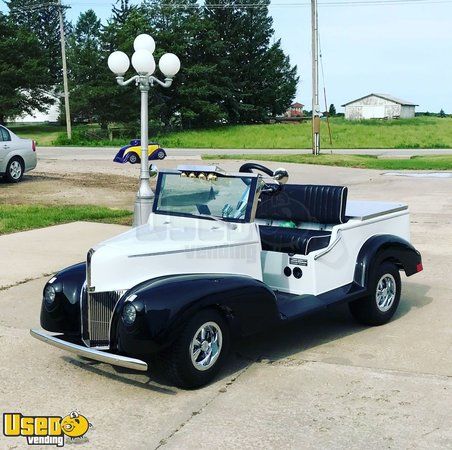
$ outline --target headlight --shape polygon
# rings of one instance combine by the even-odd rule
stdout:
[[[47,306],[52,306],[55,300],[56,296],[56,292],[53,286],[49,285],[48,284],[45,288],[44,293],[44,300]]]
[[[125,304],[125,305],[122,312],[122,318],[125,324],[129,326],[130,326],[135,322],[137,314],[137,311],[135,307],[132,303],[129,302]]]

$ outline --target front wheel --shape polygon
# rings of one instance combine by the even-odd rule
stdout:
[[[131,153],[129,157],[129,161],[131,164],[135,164],[140,162],[140,158],[135,153]]]
[[[225,320],[216,310],[208,309],[199,312],[188,322],[176,342],[160,356],[166,370],[166,374],[174,384],[180,387],[190,389],[200,387],[210,382],[218,372],[226,359],[228,353],[230,341],[229,329]]]
[[[367,297],[353,301],[349,305],[350,310],[355,319],[362,324],[375,326],[382,325],[390,321],[396,311],[400,301],[401,289],[401,282],[399,270],[395,264],[389,262],[385,262],[375,269],[371,277],[369,284],[369,294]]]

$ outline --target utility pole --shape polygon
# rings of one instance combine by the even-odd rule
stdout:
[[[61,1],[62,0],[58,0],[58,8],[60,28],[61,51],[62,57],[63,81],[64,91],[65,107],[65,111],[67,132],[67,136],[70,141],[72,136],[71,122],[69,100],[68,80],[67,75],[66,53],[65,44],[65,34],[64,30],[63,7]]]
[[[312,153],[317,156],[320,152],[320,116],[319,93],[319,76],[318,72],[319,62],[319,55],[318,22],[318,4],[317,0],[311,0],[311,14],[312,36]]]

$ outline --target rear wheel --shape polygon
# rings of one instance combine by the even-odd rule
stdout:
[[[230,338],[227,324],[221,315],[216,310],[208,309],[199,312],[188,322],[176,342],[160,356],[163,363],[166,374],[175,385],[187,389],[200,387],[210,382],[218,372],[223,364],[229,349]]]
[[[382,325],[388,322],[393,316],[397,308],[400,301],[401,289],[401,283],[399,270],[397,266],[390,262],[384,262],[377,268],[371,276],[369,287],[369,294],[367,297],[354,301],[349,304],[350,310],[355,319],[359,322],[368,325]]]
[[[24,167],[23,163],[21,159],[16,157],[14,157],[8,162],[6,170],[6,178],[9,182],[14,183],[20,182],[22,178],[24,173]]]
[[[163,149],[159,149],[157,153],[157,157],[159,160],[163,160],[164,159],[166,155]]]

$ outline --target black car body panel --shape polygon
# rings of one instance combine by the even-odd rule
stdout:
[[[54,332],[58,332],[81,335],[80,324],[80,298],[86,277],[86,263],[82,262],[71,266],[62,270],[55,275],[55,280],[52,284],[56,291],[56,295],[55,304],[50,308],[42,301],[40,320],[42,328]]]
[[[190,274],[161,277],[143,283],[128,291],[117,304],[112,320],[110,341],[113,347],[135,354],[152,351],[172,343],[188,319],[199,310],[206,308],[215,308],[220,310],[229,323],[233,334],[243,336],[255,333],[277,323],[280,317],[274,292],[262,282],[246,276],[223,274]],[[137,295],[133,302],[138,312],[137,320],[132,327],[127,327],[120,318],[125,301],[132,295]]]
[[[363,287],[367,286],[372,267],[376,267],[382,262],[387,260],[396,263],[400,268],[404,270],[407,276],[413,275],[419,271],[418,267],[422,262],[420,253],[407,241],[399,237],[392,235],[383,234],[371,237],[363,245],[358,255],[355,271],[354,281]]]

